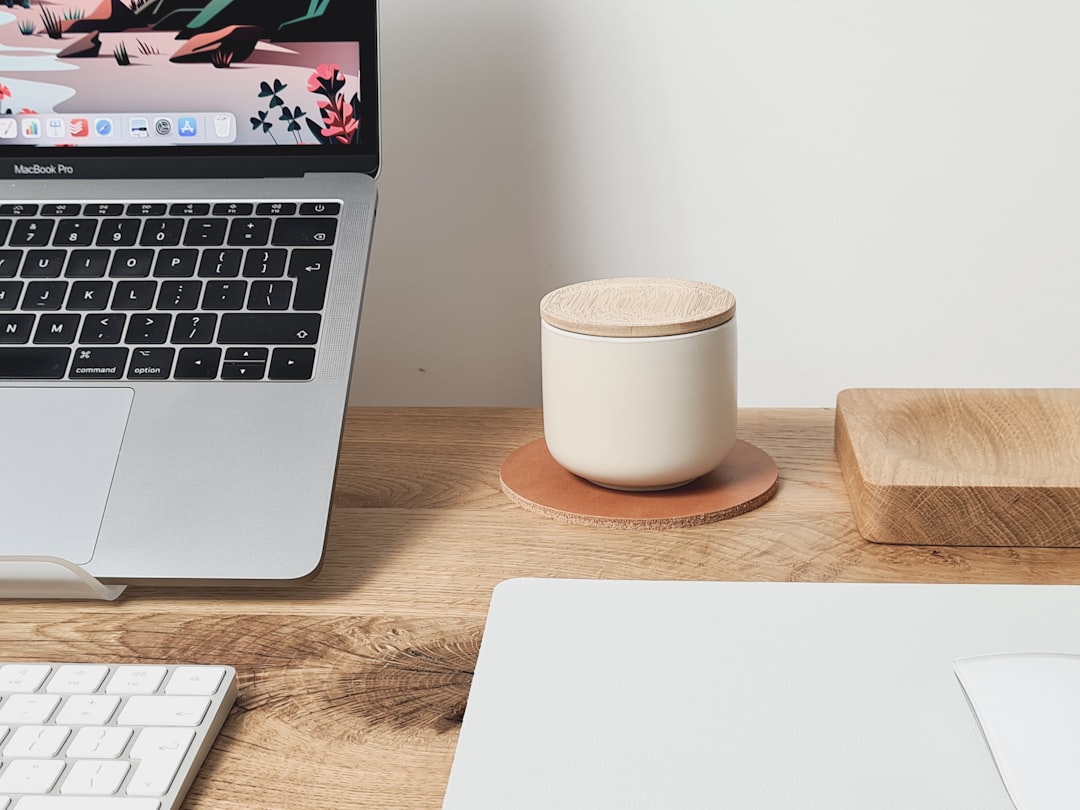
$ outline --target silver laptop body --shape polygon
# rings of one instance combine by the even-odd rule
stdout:
[[[134,3],[98,19],[66,21],[58,39],[29,28],[44,12],[18,7],[0,12],[0,44],[37,48],[48,69],[29,70],[0,56],[0,282],[0,558],[8,565],[41,558],[64,561],[107,583],[256,583],[304,579],[318,572],[323,553],[375,213],[379,151],[376,3],[325,0],[317,3]],[[99,40],[97,55],[58,56],[59,50],[91,46]],[[111,83],[108,94],[81,88],[77,82]],[[75,93],[57,102],[55,86],[63,80]],[[124,42],[129,65],[116,56]],[[31,222],[46,222],[42,238]]]

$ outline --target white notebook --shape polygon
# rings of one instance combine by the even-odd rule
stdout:
[[[1080,652],[1080,586],[1063,586],[570,581],[521,579],[502,582],[495,590],[444,803],[444,810],[695,808],[835,810],[1010,810],[1013,806],[954,668],[958,659],[1012,652]]]

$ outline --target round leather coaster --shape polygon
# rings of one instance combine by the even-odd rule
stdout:
[[[664,491],[628,492],[603,488],[569,472],[555,461],[542,438],[520,447],[506,458],[500,470],[501,487],[510,500],[525,509],[566,523],[612,528],[659,529],[695,526],[727,519],[754,509],[770,499],[777,489],[778,468],[770,456],[750,443],[739,440],[719,468],[681,487]]]

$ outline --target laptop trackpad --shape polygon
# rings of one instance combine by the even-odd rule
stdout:
[[[130,388],[2,388],[0,398],[0,556],[54,556],[79,565],[89,562],[94,550],[134,394]]]

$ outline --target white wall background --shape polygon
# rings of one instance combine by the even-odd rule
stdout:
[[[736,294],[740,340],[740,403],[745,406],[831,406],[841,388],[868,386],[1080,386],[1080,101],[1080,7],[1065,0],[903,0],[381,0],[384,159],[379,217],[360,331],[352,405],[540,405],[538,302],[545,292],[577,280],[623,275],[684,277],[715,282]]]

